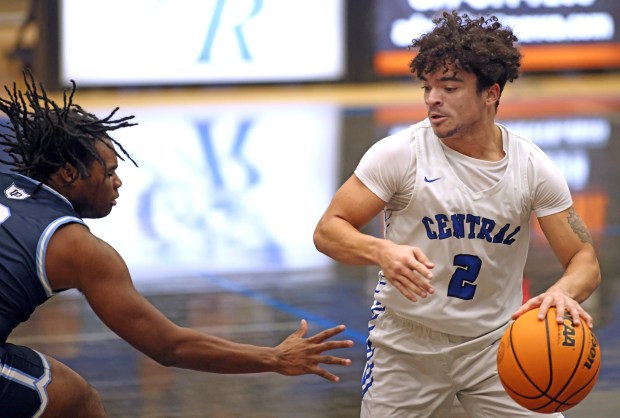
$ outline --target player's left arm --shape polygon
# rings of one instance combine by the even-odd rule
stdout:
[[[601,277],[599,263],[594,249],[592,237],[585,224],[574,208],[571,207],[558,213],[537,218],[541,228],[556,256],[564,268],[564,272],[560,279],[545,292],[527,301],[512,317],[515,318],[527,311],[539,306],[541,318],[545,316],[547,311],[550,307],[555,306],[558,313],[558,322],[562,322],[565,310],[570,314],[575,324],[580,323],[580,317],[592,328],[592,317],[579,305],[592,294],[601,282]]]

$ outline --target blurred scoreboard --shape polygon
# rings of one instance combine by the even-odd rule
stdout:
[[[401,76],[409,73],[408,64],[416,53],[408,48],[412,40],[431,30],[433,26],[432,19],[445,11],[458,10],[459,14],[466,13],[472,16],[497,16],[501,22],[512,28],[519,40],[520,49],[523,55],[522,67],[524,71],[552,71],[605,69],[620,68],[620,35],[617,30],[620,23],[620,3],[616,0],[402,0],[374,1],[375,26],[373,60],[374,71],[379,76]]]
[[[66,86],[71,78],[81,86],[123,86],[206,84],[271,83],[322,81],[337,81],[345,77],[345,0],[184,0],[180,1],[158,0],[107,0],[103,1],[58,0],[58,80]]]

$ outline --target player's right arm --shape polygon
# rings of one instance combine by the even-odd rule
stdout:
[[[318,365],[322,363],[327,364],[350,365],[350,360],[322,354],[324,351],[352,346],[352,341],[325,341],[329,338],[342,332],[345,327],[341,325],[304,339],[307,326],[303,320],[299,329],[276,347],[263,347],[238,343],[178,326],[172,322],[140,294],[133,285],[127,266],[119,254],[109,245],[91,234],[87,228],[78,224],[69,224],[56,231],[47,248],[46,261],[46,272],[52,289],[75,288],[81,291],[94,311],[109,328],[140,351],[164,365],[218,373],[241,373],[276,372],[287,375],[315,374],[335,382],[339,379]]]
[[[550,245],[564,270],[562,276],[546,291],[526,302],[513,316],[514,318],[536,307],[540,307],[539,318],[543,319],[549,308],[555,305],[557,314],[557,322],[561,323],[564,318],[564,311],[570,313],[575,324],[579,324],[582,318],[591,328],[593,324],[592,318],[581,305],[598,287],[601,281],[601,274],[598,260],[594,248],[594,243],[586,225],[572,206],[570,208],[558,213],[538,218],[542,230]]]
[[[321,252],[340,262],[356,265],[379,265],[384,275],[404,296],[413,301],[420,297],[425,297],[434,290],[429,281],[432,277],[430,270],[433,265],[419,248],[396,244],[391,241],[360,232],[364,227],[384,209],[386,203],[366,187],[354,173],[336,193],[327,209],[319,221],[314,233],[314,242],[317,249]]]

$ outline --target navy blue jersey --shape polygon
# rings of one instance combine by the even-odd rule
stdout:
[[[0,172],[0,344],[6,341],[9,334],[18,324],[27,320],[36,308],[54,294],[47,279],[45,268],[45,256],[48,244],[55,231],[62,225],[72,222],[84,224],[67,199],[52,189],[28,177]]]

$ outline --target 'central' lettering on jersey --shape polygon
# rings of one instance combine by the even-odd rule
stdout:
[[[440,240],[450,238],[484,239],[488,242],[510,245],[515,241],[515,237],[520,230],[520,225],[512,229],[510,224],[506,224],[501,227],[492,219],[470,214],[453,214],[449,216],[444,214],[437,214],[432,218],[427,216],[422,219],[422,222],[425,227],[427,233],[427,237],[432,240],[438,239]]]

